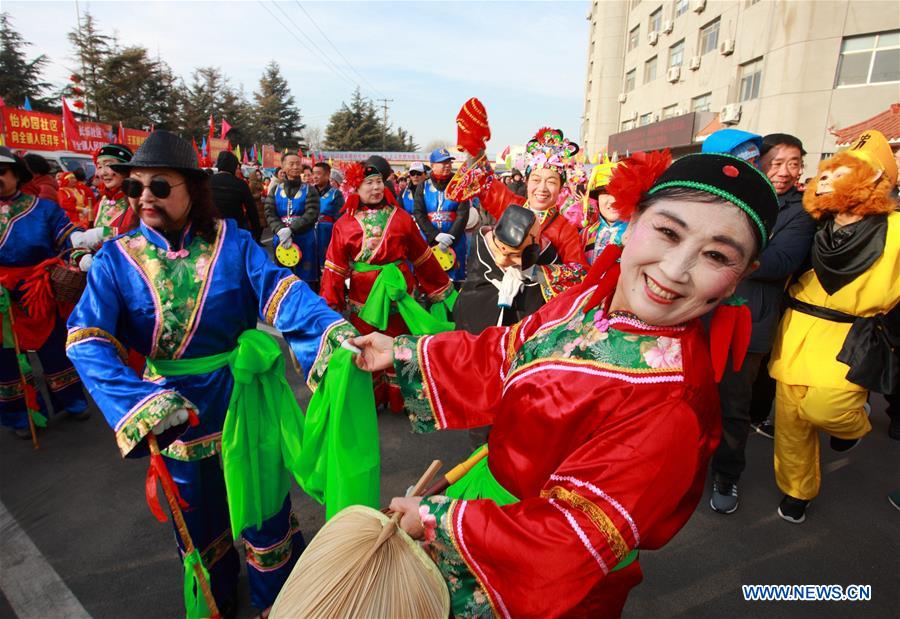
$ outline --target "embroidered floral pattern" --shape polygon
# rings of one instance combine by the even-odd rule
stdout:
[[[678,371],[681,367],[681,347],[678,339],[649,335],[639,335],[617,330],[598,307],[584,314],[579,308],[569,320],[546,331],[541,331],[522,345],[513,361],[511,372],[533,362],[551,359],[564,359],[583,360],[617,368],[650,372],[656,371]]]
[[[126,198],[123,196],[117,199],[109,198],[105,198],[100,201],[94,224],[94,227],[105,227],[112,228],[114,233],[117,226],[120,222],[120,220],[129,207]]]
[[[184,461],[195,461],[200,460],[218,455],[221,451],[221,433],[217,433],[212,435],[193,440],[188,442],[184,442],[177,440],[171,444],[163,452],[166,456],[175,460]]]
[[[452,521],[453,507],[456,502],[445,496],[433,496],[423,500],[422,504],[428,507],[430,513],[437,520],[437,526],[434,532],[435,537],[433,541],[425,543],[423,547],[438,567],[447,583],[451,601],[451,617],[488,618],[495,616],[488,596],[466,564],[455,544],[452,531]]]
[[[311,391],[315,391],[322,379],[327,369],[328,364],[334,351],[339,348],[343,342],[359,335],[356,329],[349,322],[339,321],[329,327],[322,336],[320,347],[307,378],[307,385]]]
[[[21,194],[15,199],[9,203],[0,204],[0,245],[3,245],[10,229],[15,221],[28,213],[37,203],[37,198],[33,196],[25,194]]]
[[[54,374],[45,374],[45,378],[48,387],[51,392],[57,392],[80,381],[80,377],[74,367],[70,367]]]
[[[121,246],[139,267],[150,284],[159,306],[160,323],[151,356],[156,359],[174,359],[180,355],[193,326],[205,290],[208,285],[210,270],[222,236],[223,226],[218,222],[216,243],[209,243],[200,236],[195,235],[186,249],[189,253],[183,257],[171,258],[167,256],[168,251],[152,243],[142,234],[132,234],[120,240]]]
[[[122,454],[127,455],[151,430],[157,423],[180,408],[197,411],[196,407],[189,401],[174,391],[163,391],[139,403],[139,407],[132,410],[116,429],[116,440]]]
[[[104,330],[99,328],[92,327],[88,328],[78,328],[74,329],[68,333],[65,347],[66,350],[84,340],[98,338],[106,340],[115,347],[119,356],[123,361],[127,359],[127,353],[123,345],[113,336]]]
[[[368,262],[377,250],[381,243],[390,217],[393,212],[392,208],[380,208],[376,209],[362,209],[354,215],[362,228],[363,236],[360,253],[355,259],[356,262]]]
[[[290,560],[293,549],[293,537],[301,529],[295,514],[290,512],[290,527],[289,531],[283,540],[266,548],[257,548],[253,546],[245,539],[243,539],[248,567],[252,567],[260,571],[271,571],[277,569],[285,564]]]
[[[541,276],[540,283],[542,295],[545,301],[549,301],[556,296],[562,293],[581,282],[587,274],[587,270],[583,266],[576,263],[570,264],[559,264],[540,266],[540,272]]]
[[[269,325],[274,325],[280,305],[288,290],[295,282],[300,281],[298,277],[293,274],[282,279],[277,285],[275,290],[266,305],[264,314],[266,321]]]
[[[428,433],[439,429],[424,386],[424,374],[419,363],[419,357],[418,344],[423,336],[402,335],[395,338],[394,347],[394,365],[396,376],[396,381],[400,389],[412,428],[414,433]]]
[[[0,383],[0,402],[10,402],[24,397],[21,379],[17,379],[12,381]],[[33,374],[26,375],[26,379],[29,384],[33,384]]]

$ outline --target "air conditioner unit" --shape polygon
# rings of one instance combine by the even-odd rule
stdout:
[[[676,108],[673,113],[673,116],[679,116],[684,115],[685,112],[683,108]]]
[[[627,94],[625,93],[620,93],[618,96],[618,101],[620,104],[624,104],[626,102],[627,98]]]
[[[701,62],[701,56],[693,56],[689,62],[689,66],[690,70],[696,70],[700,68]]]
[[[735,124],[739,122],[741,117],[741,104],[727,104],[720,110],[720,122],[727,124]]]
[[[671,33],[673,31],[674,27],[674,20],[668,20],[663,23],[663,27],[662,31],[667,34]]]
[[[697,13],[702,13],[705,8],[706,4],[706,0],[692,0],[691,5],[691,10]]]
[[[719,46],[719,50],[721,54],[726,56],[732,54],[735,48],[735,39],[726,39],[721,42]]]
[[[680,77],[680,66],[676,66],[668,69],[667,74],[667,80],[672,83],[674,83],[678,81]]]
[[[653,117],[653,122],[658,122],[662,119],[661,118],[660,114],[654,114]]]
[[[656,45],[658,41],[659,36],[658,32],[653,31],[655,32],[650,32],[648,35],[648,41],[650,45]]]

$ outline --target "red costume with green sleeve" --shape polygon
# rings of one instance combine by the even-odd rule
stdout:
[[[629,590],[643,579],[638,561],[626,564],[634,549],[656,549],[668,542],[687,521],[701,497],[708,461],[720,437],[719,404],[703,329],[697,320],[676,327],[655,327],[623,313],[604,314],[602,306],[586,310],[596,287],[586,284],[570,290],[515,326],[489,328],[478,336],[457,332],[422,337],[402,336],[394,341],[395,369],[414,430],[458,429],[494,424],[489,440],[488,466],[492,477],[519,501],[503,505],[490,499],[452,500],[442,495],[422,501],[437,518],[436,538],[425,546],[448,581],[454,616],[549,617],[564,616],[619,616]]]

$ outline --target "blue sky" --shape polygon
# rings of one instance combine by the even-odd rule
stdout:
[[[242,84],[249,95],[255,89],[265,64],[275,58],[289,82],[307,125],[325,128],[330,115],[350,95],[357,82],[367,97],[393,99],[388,113],[393,124],[410,130],[421,147],[434,140],[455,141],[455,114],[469,96],[478,96],[487,108],[493,134],[488,151],[498,151],[508,144],[521,144],[542,125],[553,125],[576,140],[582,114],[588,25],[585,16],[590,6],[587,0],[564,2],[277,2],[219,2],[79,2],[80,11],[90,10],[104,33],[115,34],[120,45],[141,45],[159,54],[186,81],[195,66],[219,66],[235,85]],[[75,26],[76,2],[6,1],[1,9],[12,15],[14,27],[30,42],[29,57],[45,52],[51,60],[45,74],[53,83],[63,83],[76,65],[66,33]],[[273,14],[311,48],[307,35],[341,70],[337,71],[309,51],[273,19]],[[353,68],[340,57],[310,21],[303,9],[310,15]]]

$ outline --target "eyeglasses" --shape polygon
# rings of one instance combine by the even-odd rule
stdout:
[[[135,179],[127,178],[122,181],[123,192],[130,198],[139,198],[142,194],[144,189],[148,188],[155,197],[161,199],[167,198],[171,193],[171,188],[186,184],[183,182],[172,185],[167,181],[163,179],[153,179],[148,186]]]
[[[423,172],[415,171],[410,171],[409,174],[409,176],[419,176],[423,175]]]

